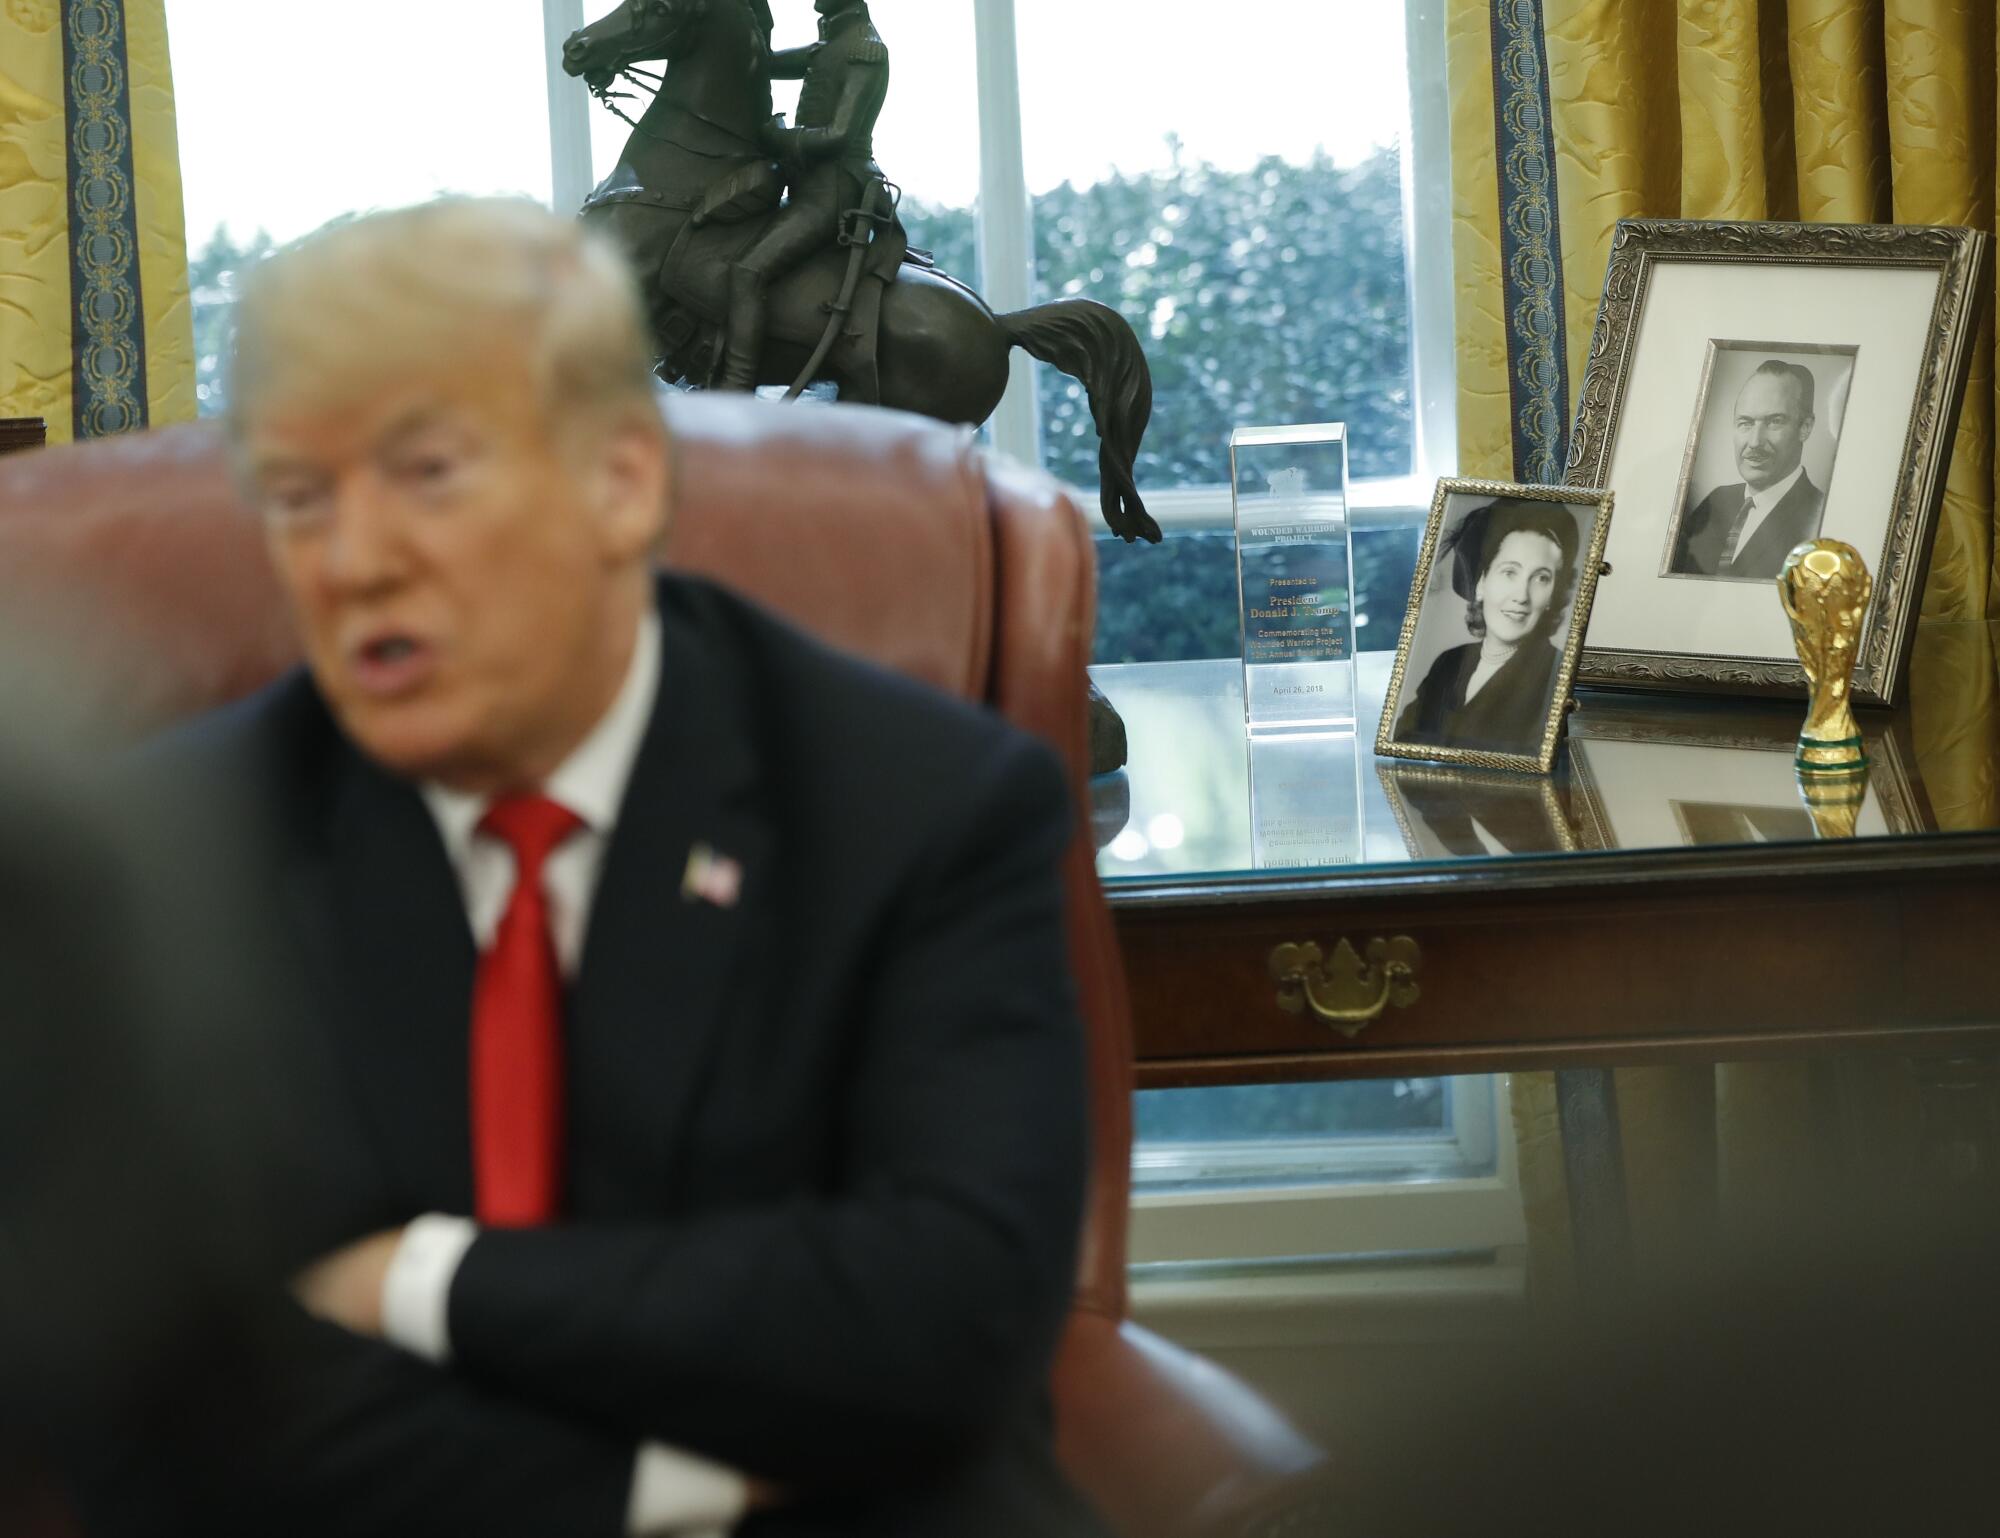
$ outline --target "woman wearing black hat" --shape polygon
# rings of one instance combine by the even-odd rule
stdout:
[[[1452,589],[1467,601],[1466,626],[1476,640],[1447,650],[1435,659],[1398,722],[1397,738],[1409,743],[1533,756],[1539,751],[1561,654],[1556,644],[1575,581],[1579,537],[1575,517],[1563,504],[1502,498],[1467,513],[1442,539],[1438,556],[1451,558]]]

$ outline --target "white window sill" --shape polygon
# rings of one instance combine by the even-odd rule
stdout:
[[[1356,1182],[1294,1188],[1222,1189],[1142,1193],[1133,1198],[1129,1253],[1133,1264],[1205,1264],[1295,1260],[1318,1256],[1434,1253],[1495,1250],[1525,1242],[1525,1225],[1510,1158],[1499,1172],[1483,1177],[1374,1183]]]
[[[1358,481],[1350,484],[1349,503],[1355,530],[1405,526],[1427,515],[1436,481],[1412,476]],[[1140,487],[1148,510],[1165,532],[1230,531],[1235,522],[1228,485],[1155,489]],[[1076,492],[1082,507],[1095,509],[1095,493],[1086,488]]]
[[[1516,1324],[1526,1297],[1525,1248],[1513,1245],[1498,1251],[1457,1255],[1355,1257],[1251,1267],[1137,1266],[1130,1275],[1130,1312],[1135,1321],[1191,1350],[1204,1351],[1344,1345],[1384,1345],[1486,1337]]]

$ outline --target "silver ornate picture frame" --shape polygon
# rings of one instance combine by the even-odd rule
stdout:
[[[1610,489],[1620,513],[1576,676],[1578,684],[1723,694],[1803,696],[1807,689],[1771,579],[1796,538],[1838,537],[1860,549],[1876,581],[1856,664],[1854,699],[1891,705],[1902,688],[1985,293],[1992,243],[1984,233],[1960,228],[1624,220],[1617,227],[1564,474],[1568,485]]]

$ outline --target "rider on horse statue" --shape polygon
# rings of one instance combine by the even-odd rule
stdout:
[[[765,126],[763,144],[786,170],[790,193],[780,213],[730,268],[726,347],[717,387],[745,392],[756,387],[765,331],[768,288],[773,282],[834,242],[867,241],[866,222],[887,217],[878,211],[885,180],[873,157],[872,134],[889,89],[889,55],[863,0],[814,0],[820,16],[820,43],[771,54],[771,79],[803,79],[794,126],[786,127],[780,115]]]

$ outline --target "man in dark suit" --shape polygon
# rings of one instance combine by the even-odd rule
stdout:
[[[1818,537],[1824,508],[1823,495],[1803,469],[1803,452],[1815,426],[1815,385],[1813,373],[1803,366],[1771,358],[1757,367],[1738,396],[1733,427],[1741,483],[1717,487],[1684,517],[1671,568],[1674,573],[1744,579],[1774,579],[1794,546]]]
[[[280,938],[309,984],[301,1008],[349,1114],[324,1159],[321,1256],[297,1283],[308,1310],[291,1413],[279,1417],[255,1486],[289,1531],[527,1534],[1094,1534],[1101,1530],[1053,1467],[1043,1380],[1069,1298],[1085,1168],[1082,1044],[1069,986],[1056,866],[1072,817],[1055,756],[994,718],[831,652],[718,587],[651,572],[670,476],[637,297],[616,258],[571,224],[524,204],[454,201],[360,221],[317,235],[258,269],[240,305],[233,444],[305,647],[307,670],[168,745],[160,773],[219,792],[257,833]]]

